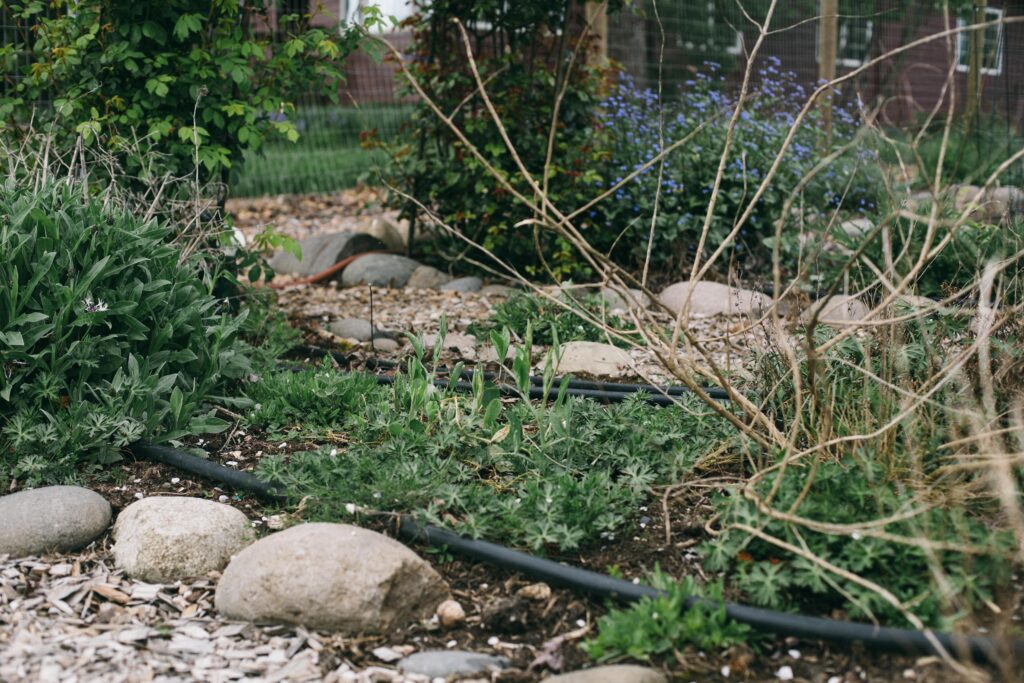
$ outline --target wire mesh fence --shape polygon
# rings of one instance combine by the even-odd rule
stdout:
[[[874,65],[864,66],[881,54],[963,25],[971,14],[951,12],[948,18],[935,0],[883,0],[851,3],[839,0],[835,72],[838,76],[859,72],[842,86],[840,97],[872,111],[881,125],[904,129],[922,120],[945,97],[962,107],[968,88],[969,55],[967,34],[961,33],[928,41]],[[282,142],[269,145],[262,156],[253,155],[235,181],[235,195],[335,190],[365,179],[372,181],[382,153],[361,148],[359,137],[370,130],[384,137],[398,134],[413,106],[400,98],[394,65],[375,64],[362,54],[351,58],[339,105],[310,100],[299,102],[296,123],[303,136],[297,144]],[[687,83],[703,70],[718,69],[729,86],[737,87],[758,32],[734,0],[640,0],[609,16],[606,38],[607,57],[639,86],[654,88],[660,81],[664,97],[685,97]],[[1024,23],[1007,23],[985,29],[979,95],[985,124],[973,127],[975,154],[1010,154],[1021,146],[1021,127],[1024,116]],[[774,20],[775,29],[761,47],[754,76],[790,71],[800,83],[812,88],[820,79],[820,5],[818,0],[783,2]],[[980,15],[987,22],[1024,16],[1024,0],[989,0]],[[409,33],[395,33],[386,37],[402,49],[409,45]],[[1016,183],[1024,180],[1022,170],[1011,169]],[[947,77],[952,69],[951,89]]]
[[[969,94],[970,41],[966,32],[927,41],[877,64],[869,64],[876,56],[965,24],[972,16],[983,21],[1009,20],[984,29],[977,94],[984,124],[973,126],[969,159],[1011,154],[1024,144],[1024,21],[1024,0],[975,0],[977,9],[946,14],[936,0],[838,0],[835,74],[858,73],[841,88],[840,98],[876,113],[880,125],[904,129],[922,120],[942,99],[962,108]],[[337,104],[311,94],[299,100],[293,118],[300,135],[298,142],[270,141],[233,174],[232,193],[237,196],[334,191],[365,180],[373,183],[384,153],[361,144],[368,133],[391,139],[409,122],[414,100],[403,96],[395,64],[375,62],[362,53],[349,57]],[[607,17],[606,57],[641,88],[661,86],[663,97],[685,97],[687,85],[699,73],[712,68],[723,74],[726,87],[738,86],[758,31],[735,0],[637,0]],[[789,71],[804,85],[812,88],[821,78],[821,0],[791,0],[781,3],[755,65],[754,77]],[[354,17],[358,0],[341,0],[321,21]],[[6,45],[14,42],[16,26],[0,4],[0,36]],[[0,87],[9,88],[21,77],[28,56],[13,54],[14,67]],[[409,47],[411,36],[406,30],[385,37],[402,51]],[[389,0],[388,12],[409,15],[415,8],[398,0]],[[1009,181],[1024,185],[1024,169],[1011,169]],[[282,11],[297,10],[306,0],[290,0]],[[310,11],[323,7],[311,0]]]

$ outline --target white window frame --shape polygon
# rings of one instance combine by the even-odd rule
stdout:
[[[836,62],[838,66],[855,68],[863,65],[865,61],[870,55],[871,41],[873,37],[874,25],[874,21],[870,19],[866,19],[866,42],[864,58],[862,59],[847,58],[841,57],[847,45],[849,37],[849,21],[853,19],[861,19],[861,17],[846,17],[846,23],[841,16],[838,21],[838,26],[837,55]]]
[[[969,33],[965,31],[959,31],[956,35],[956,71],[964,73],[968,72],[970,67],[969,42]],[[1005,37],[1004,32],[1004,24],[999,24],[995,26],[997,30],[996,59],[996,68],[986,68],[983,64],[980,70],[982,75],[991,76],[1000,76],[1003,68],[1003,57]],[[1003,19],[1005,12],[1004,8],[986,7],[984,23]],[[968,25],[965,18],[957,17],[957,29],[963,29]],[[961,56],[966,56],[967,62],[961,63]],[[984,37],[984,29],[981,33]]]

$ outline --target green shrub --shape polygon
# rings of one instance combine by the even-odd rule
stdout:
[[[517,191],[532,199],[534,194],[512,158],[482,98],[473,94],[477,85],[467,66],[464,46],[451,18],[461,18],[470,34],[481,79],[488,83],[487,92],[525,167],[541,184],[556,101],[564,83],[569,82],[560,103],[547,186],[553,204],[567,211],[590,199],[599,177],[597,166],[602,153],[592,145],[596,105],[607,82],[605,70],[588,67],[582,53],[572,58],[577,38],[569,20],[574,2],[533,0],[518,2],[513,13],[500,4],[445,0],[431,3],[411,22],[414,33],[412,72],[443,112],[454,112],[453,119],[468,140]],[[464,237],[482,245],[504,262],[542,279],[586,278],[591,271],[567,241],[548,230],[516,225],[534,213],[502,186],[423,102],[413,112],[413,119],[398,141],[383,140],[395,161],[387,173],[396,186],[423,203],[463,237],[444,232],[437,236],[438,255],[447,259],[480,258],[479,252],[468,251]],[[564,39],[551,38],[554,27],[566,27]],[[522,47],[508,50],[497,47],[499,42]],[[395,197],[396,204],[408,209],[404,198]]]
[[[31,484],[72,479],[77,467],[94,470],[117,459],[120,448],[140,439],[168,440],[190,433],[219,429],[223,424],[200,411],[203,402],[227,380],[249,371],[249,363],[236,341],[244,316],[226,317],[191,263],[180,263],[180,253],[168,243],[168,229],[104,207],[100,202],[84,199],[81,188],[70,184],[52,184],[37,191],[9,182],[0,187],[0,330],[3,374],[0,378],[0,472]]]
[[[621,234],[613,254],[623,265],[640,266],[647,254],[656,196],[658,215],[651,253],[653,267],[662,269],[683,267],[694,259],[727,135],[727,123],[736,105],[736,97],[728,93],[726,79],[717,65],[709,63],[677,93],[666,93],[662,104],[655,91],[639,88],[625,75],[602,105],[600,133],[597,144],[610,153],[600,176],[603,188],[612,188],[659,153],[659,119],[663,116],[666,145],[692,134],[692,139],[667,157],[658,196],[659,165],[650,167],[591,210],[589,218],[613,239]],[[769,59],[760,82],[747,103],[736,126],[703,257],[721,245],[751,200],[778,153],[808,93],[793,74],[779,71],[777,60]],[[828,143],[819,125],[816,112],[800,126],[771,185],[766,189],[732,246],[736,267],[749,274],[762,273],[769,263],[776,222],[785,201],[819,160]],[[839,158],[805,188],[800,206],[823,213],[841,205],[847,211],[863,212],[875,208],[879,183],[869,169],[878,167],[867,149]],[[848,108],[835,106],[835,145],[849,141],[856,129],[856,118]]]
[[[726,422],[696,401],[684,401],[684,407],[655,408],[636,396],[623,403],[604,407],[592,401],[561,398],[549,404],[503,404],[495,388],[486,386],[479,371],[473,376],[473,392],[467,395],[433,384],[434,377],[425,371],[420,355],[412,358],[408,372],[397,376],[393,385],[366,389],[364,378],[348,374],[331,383],[345,408],[331,429],[346,435],[346,446],[266,459],[261,463],[261,476],[282,483],[292,500],[306,499],[306,512],[313,518],[333,520],[351,518],[345,507],[352,504],[372,509],[416,513],[425,519],[469,534],[536,549],[551,547],[571,550],[616,533],[646,499],[650,484],[673,480],[700,456],[719,444],[731,433]],[[519,389],[529,386],[529,356],[521,347],[514,365]]]
[[[651,585],[663,591],[665,595],[655,598],[643,598],[629,608],[614,609],[598,619],[598,633],[596,637],[583,643],[581,647],[588,656],[600,662],[624,658],[648,661],[652,656],[670,654],[687,644],[691,644],[702,650],[718,651],[734,645],[747,643],[753,636],[751,628],[728,619],[723,603],[723,587],[721,581],[705,586],[698,586],[689,575],[678,583],[657,569],[651,577]],[[689,598],[705,599],[687,608]]]

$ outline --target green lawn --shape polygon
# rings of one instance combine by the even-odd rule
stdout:
[[[276,140],[264,146],[259,153],[247,155],[243,165],[233,176],[231,194],[236,197],[333,191],[352,186],[363,177],[370,176],[386,157],[381,151],[363,149],[360,144],[360,133],[375,129],[385,138],[396,134],[411,112],[410,105],[380,105],[359,108],[336,106],[310,105],[299,109],[292,118],[300,133],[300,139],[294,143]]]

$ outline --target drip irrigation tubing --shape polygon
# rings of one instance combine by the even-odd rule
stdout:
[[[782,612],[727,602],[711,604],[723,606],[728,617],[758,630],[786,636],[845,644],[859,643],[872,650],[912,655],[938,655],[944,653],[963,660],[971,659],[980,663],[996,663],[1001,656],[1011,656],[1016,660],[1024,660],[1024,641],[1007,639],[999,641],[990,638],[895,628]],[[418,523],[410,515],[397,515],[397,534],[406,541],[446,547],[451,552],[499,568],[516,571],[530,578],[569,588],[594,598],[630,603],[662,595],[657,589],[529,554],[489,542],[465,537],[451,531]],[[170,447],[139,443],[129,449],[135,457],[165,464],[277,503],[288,502],[272,485],[249,473],[229,468]],[[692,596],[686,602],[687,608],[706,601]]]
[[[586,397],[605,402],[617,402],[625,400],[629,394],[644,392],[647,401],[657,405],[670,405],[674,403],[671,397],[685,396],[694,393],[688,387],[606,382],[583,380],[571,378],[567,384],[567,394],[573,396]],[[317,357],[330,356],[341,365],[347,366],[352,362],[349,357],[341,353],[313,346],[299,346],[295,349]],[[487,382],[497,383],[504,395],[518,395],[518,390],[508,385],[499,383],[500,377],[497,373],[484,372],[483,377]],[[538,375],[530,376],[531,387],[530,394],[531,399],[545,398],[542,387],[544,379]],[[722,401],[730,401],[728,391],[718,387],[707,387],[703,389],[711,398]],[[369,359],[367,366],[384,369],[401,368],[402,364],[392,361],[376,359]],[[555,398],[562,382],[562,378],[555,378],[547,398]],[[458,382],[451,387],[460,391],[471,390],[472,386],[466,382]],[[471,379],[472,372],[464,369],[459,376],[463,379]],[[434,383],[440,386],[449,386],[447,381],[439,380]],[[447,368],[436,368],[440,371],[447,371]],[[390,383],[386,378],[382,383]],[[382,375],[376,377],[388,377]]]

